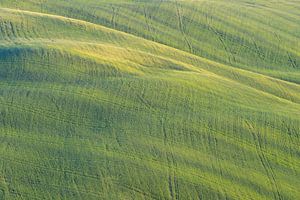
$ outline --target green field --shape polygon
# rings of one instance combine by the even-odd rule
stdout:
[[[129,200],[133,199],[208,200],[254,200],[258,199],[283,200],[300,200],[300,0],[223,0],[175,1],[153,0],[149,1],[127,0],[0,0],[0,200],[29,199],[67,199],[73,200],[114,199]]]

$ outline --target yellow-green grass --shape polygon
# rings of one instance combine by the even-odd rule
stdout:
[[[69,1],[50,0],[11,1],[1,0],[1,6],[60,15],[83,20],[113,28],[168,45],[210,59],[237,67],[261,73],[281,79],[299,83],[299,38],[300,34],[299,25],[299,3],[292,1],[268,1],[264,0],[254,1],[225,0],[210,1],[206,0],[194,1],[99,1],[92,0],[88,1],[77,0]]]
[[[0,1],[0,120],[0,199],[280,199],[298,199],[300,183],[300,118],[299,40],[299,3],[291,1],[274,2],[262,1],[199,1],[161,2],[110,1],[99,3],[95,1],[34,1]],[[228,54],[228,48],[237,50],[234,55]],[[272,21],[266,21],[265,15],[272,17]],[[118,13],[111,15],[111,9]],[[188,27],[186,21],[193,21]],[[238,37],[233,42],[230,37]]]

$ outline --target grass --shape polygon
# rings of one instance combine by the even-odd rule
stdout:
[[[201,1],[156,2],[126,1],[45,1],[10,1],[0,0],[0,168],[0,199],[279,199],[300,199],[300,147],[300,101],[299,42],[300,26],[298,18],[300,4],[294,1]]]

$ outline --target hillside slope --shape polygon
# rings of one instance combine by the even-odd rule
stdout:
[[[157,2],[113,1],[98,3],[94,0],[86,1],[10,1],[0,0],[0,153],[0,199],[279,199],[300,199],[300,104],[299,41],[300,27],[298,17],[300,4],[296,1],[286,1],[271,3],[262,0],[251,3],[231,1],[203,1]],[[264,15],[272,16],[272,22],[266,22]],[[227,13],[226,8],[231,10],[229,18],[224,18]],[[240,50],[228,54],[229,48]],[[174,16],[178,16],[180,22],[173,22]],[[193,9],[193,15],[183,15]],[[185,21],[192,21],[188,29]]]
[[[300,76],[299,71],[300,56],[299,54],[300,38],[299,1],[288,1],[244,0],[220,0],[212,1],[208,0],[192,1],[103,1],[91,0],[87,1],[77,0],[68,1],[52,0],[41,0],[21,1],[1,0],[0,5],[7,7],[49,13],[84,20],[133,34],[207,58],[226,64],[282,79],[299,83]]]

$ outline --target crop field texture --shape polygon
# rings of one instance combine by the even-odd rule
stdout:
[[[68,199],[73,200],[113,199],[129,200],[133,199],[200,200],[296,200],[300,198],[300,0],[214,0],[184,1],[60,0],[0,0],[0,200]]]

